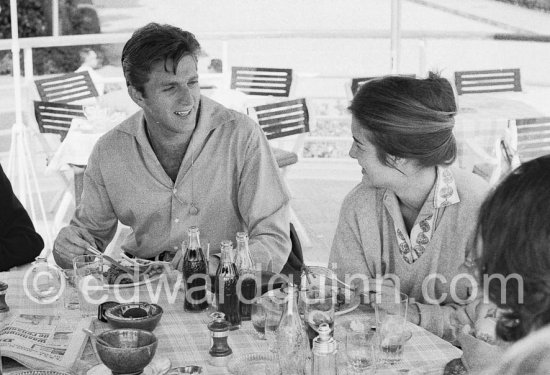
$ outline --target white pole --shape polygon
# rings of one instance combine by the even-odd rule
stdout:
[[[392,0],[391,7],[391,74],[398,74],[400,70],[400,62],[401,48],[400,44],[401,32],[401,0]]]
[[[11,31],[12,35],[11,37],[12,45],[11,52],[12,50],[13,71],[15,99],[16,124],[22,124],[22,106],[21,91],[20,74],[21,76],[20,67],[20,60],[19,51],[20,51],[18,35],[17,4],[16,0],[10,0],[11,24]]]
[[[230,87],[231,79],[231,68],[229,65],[229,51],[228,42],[229,41],[226,40],[222,41],[222,70],[224,85],[225,89]]]
[[[55,36],[59,36],[59,0],[52,0],[52,35]]]
[[[17,175],[18,190],[14,189],[23,206],[25,206],[29,212],[31,219],[36,227],[37,221],[37,215],[33,198],[33,193],[32,191],[33,183],[36,190],[38,204],[44,225],[43,229],[45,246],[45,251],[48,252],[52,246],[52,240],[42,199],[33,165],[33,161],[28,144],[28,127],[23,124],[21,85],[20,56],[19,57],[20,48],[18,34],[17,0],[10,0],[11,24],[11,49],[12,53],[14,88],[16,121],[12,128],[12,134],[8,168],[8,178],[13,181],[16,171]]]

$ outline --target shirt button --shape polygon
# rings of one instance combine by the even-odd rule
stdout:
[[[173,248],[174,250],[178,250],[178,246],[174,246]]]
[[[176,194],[177,193],[177,189],[175,187],[173,190],[173,194]]]
[[[173,221],[175,221],[175,223],[179,223],[179,218],[177,218]]]

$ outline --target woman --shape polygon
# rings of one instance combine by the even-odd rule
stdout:
[[[35,259],[40,253],[44,246],[43,240],[35,230],[31,220],[28,214],[15,195],[12,189],[11,184],[0,165],[0,272],[9,270],[10,268],[28,263]]]
[[[392,76],[370,81],[363,85],[351,103],[353,144],[349,154],[362,166],[363,180],[346,197],[342,206],[329,262],[340,277],[364,289],[368,286],[373,289],[373,279],[381,274],[394,280],[393,287],[409,296],[408,319],[442,337],[453,341],[457,307],[453,299],[463,303],[468,297],[468,279],[464,278],[452,282],[471,247],[477,213],[487,189],[485,182],[473,174],[449,166],[456,160],[457,148],[453,133],[454,119],[457,109],[453,91],[449,81],[431,73],[428,79]],[[392,285],[385,281],[383,290],[391,289]]]
[[[492,358],[484,363],[500,363],[494,369],[482,371],[483,374],[550,374],[550,156],[545,156],[522,164],[507,177],[490,195],[480,209],[478,232],[483,252],[479,267],[485,281],[490,277],[498,276],[508,280],[504,287],[496,278],[485,285],[489,299],[504,312],[496,322],[496,337],[506,342],[513,343],[498,361]]]

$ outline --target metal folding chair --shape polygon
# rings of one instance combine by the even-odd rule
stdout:
[[[373,76],[369,77],[360,77],[352,78],[350,87],[351,91],[351,98],[353,98],[361,86],[367,82],[373,79],[382,77],[384,76]],[[398,76],[415,78],[417,76],[414,74],[400,74],[396,76]]]
[[[79,101],[90,98],[96,98],[98,93],[89,73],[85,70],[80,72],[69,73],[45,79],[36,80],[35,82],[41,101],[68,103]]]
[[[518,92],[522,91],[521,84],[520,69],[514,69],[487,70],[467,71],[459,71],[455,72],[455,84],[458,95],[466,94],[483,93],[502,92],[513,91]]]
[[[292,81],[292,69],[269,68],[251,67],[232,67],[231,85],[231,89],[241,91],[249,95],[264,96],[289,97]]]
[[[282,177],[284,178],[286,174],[286,168],[298,162],[298,153],[303,144],[305,134],[310,131],[309,124],[309,114],[305,98],[296,99],[253,107],[248,110],[251,116],[257,119],[268,140],[272,140],[294,135],[297,135],[292,151],[288,151],[277,147],[271,147],[278,165],[282,170]],[[305,246],[310,246],[311,242],[303,226],[298,219],[292,207],[290,209],[291,219]]]

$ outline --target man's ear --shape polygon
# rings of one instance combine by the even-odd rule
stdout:
[[[131,98],[138,106],[143,107],[143,105],[144,97],[142,93],[133,86],[129,84],[128,89],[128,93]]]

